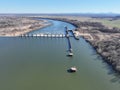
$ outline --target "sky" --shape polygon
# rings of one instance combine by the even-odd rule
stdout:
[[[1,0],[0,3],[0,13],[119,13],[120,15],[120,0]]]

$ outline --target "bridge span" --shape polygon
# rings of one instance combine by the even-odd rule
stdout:
[[[24,34],[19,37],[42,37],[55,38],[63,38],[67,36],[64,34],[48,34],[40,33],[38,34]]]

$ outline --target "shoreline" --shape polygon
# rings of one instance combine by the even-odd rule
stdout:
[[[78,29],[76,29],[78,33],[79,31],[79,35],[85,39],[87,43],[88,42],[91,46],[92,44],[92,46],[95,50],[97,54],[98,54],[102,57],[103,61],[109,64],[112,68],[112,69],[118,73],[120,73],[120,68],[119,64],[117,65],[114,60],[113,62],[111,58],[111,60],[107,59],[110,57],[108,56],[103,55],[104,52],[101,52],[98,50],[102,48],[98,46],[100,45],[99,44],[95,44],[97,41],[97,43],[106,42],[104,41],[106,40],[102,39],[101,38],[102,37],[102,38],[106,37],[108,36],[106,35],[104,36],[103,34],[103,36],[100,37],[88,31],[89,30],[84,31],[78,26],[80,25],[76,23],[76,19],[75,21],[73,21],[68,18],[57,18],[51,17],[53,18],[46,18],[49,19],[63,21],[69,23],[73,25],[77,28]],[[80,33],[90,34],[90,36],[93,37],[93,40],[89,39],[91,37],[88,36],[83,36],[85,35],[81,36]],[[110,39],[112,41],[110,37],[106,38],[109,40]],[[112,34],[111,32],[110,36]],[[116,35],[115,33],[114,35]],[[102,35],[102,32],[101,34]],[[118,35],[119,37],[119,34]]]
[[[0,21],[0,25],[1,25],[0,30],[0,37],[13,37],[20,36],[24,34],[28,33],[32,31],[46,27],[52,24],[46,20],[37,20],[30,18],[26,18],[28,17],[23,18],[17,17],[19,18],[13,17],[5,17],[5,20],[4,17],[0,17],[1,20],[1,18],[4,19]],[[1,24],[2,23],[6,23],[5,24]],[[7,24],[9,26],[4,25]],[[12,24],[11,23],[8,22],[12,22]],[[10,26],[9,24],[10,24],[12,25]]]
[[[108,50],[107,52],[105,51],[107,47],[105,47],[107,46],[109,47],[110,45],[108,44],[111,43],[113,43],[114,39],[113,41],[113,38],[116,38],[117,35],[117,39],[119,37],[119,33],[108,33],[110,32],[105,33],[98,30],[95,33],[91,31],[90,30],[85,28],[86,29],[81,28],[82,24],[85,27],[84,25],[86,25],[86,23],[81,22],[77,20],[73,20],[68,18],[70,17],[66,18],[59,18],[59,17],[57,18],[53,16],[54,17],[36,17],[34,18],[39,18],[44,19],[42,18],[56,20],[66,22],[71,24],[75,26],[76,28],[77,34],[79,34],[79,36],[83,37],[91,46],[92,44],[92,46],[98,54],[102,57],[104,61],[110,65],[116,72],[120,73],[120,64],[119,60],[117,60],[117,58],[119,59],[120,58],[116,56],[114,60],[114,55],[116,54],[112,55],[114,54],[110,52],[112,51]],[[13,37],[20,36],[20,35],[28,33],[32,31],[46,27],[52,24],[50,23],[48,23],[47,20],[43,20],[42,23],[38,23],[39,21],[38,20],[34,21],[34,22],[38,21],[36,25],[34,24],[31,29],[30,26],[25,29],[21,31],[17,32],[17,30],[6,35],[1,36],[0,34],[0,36],[3,37]],[[87,22],[88,25],[93,25],[93,26],[97,24],[95,23]],[[105,27],[101,25],[103,24],[97,23],[98,27],[100,25],[101,27]],[[103,44],[106,43],[108,43],[106,46]],[[33,22],[32,23],[33,25]]]

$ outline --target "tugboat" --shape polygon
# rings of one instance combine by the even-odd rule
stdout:
[[[68,56],[72,57],[74,55],[72,54],[74,53],[70,52],[69,51]]]
[[[72,67],[69,69],[68,70],[69,73],[73,73],[77,71],[77,68],[76,67]]]
[[[68,55],[66,55],[72,57],[73,55],[73,53],[71,47],[68,51]]]

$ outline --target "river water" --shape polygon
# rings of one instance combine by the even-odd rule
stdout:
[[[67,52],[68,46],[67,39],[65,38],[35,38],[37,37],[31,38],[22,38],[18,37],[14,38],[1,37],[0,40],[0,90],[120,90],[120,79],[118,75],[113,72],[111,68],[107,64],[103,62],[102,58],[98,55],[97,55],[95,51],[84,39],[80,38],[80,40],[75,40],[75,39],[71,37],[70,40],[71,42],[74,55],[73,57],[67,57]],[[72,25],[68,23],[59,21],[49,20],[53,24],[52,25],[42,29],[32,32],[30,33],[64,33],[64,26],[68,26],[70,30],[76,28]],[[71,66],[76,66],[78,70],[76,73],[68,73],[67,71]]]

